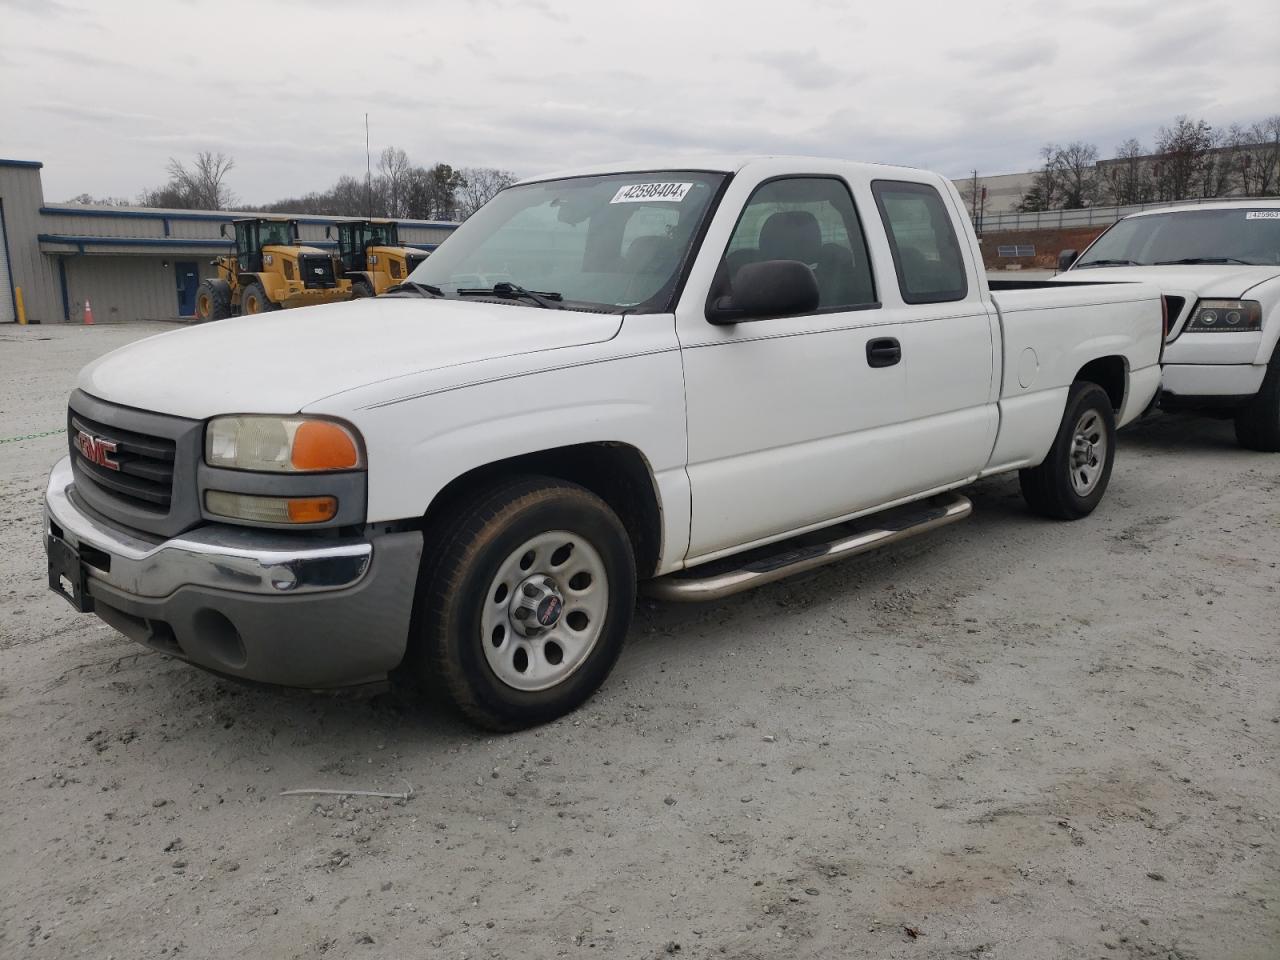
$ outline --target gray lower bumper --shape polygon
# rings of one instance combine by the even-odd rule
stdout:
[[[99,617],[134,640],[218,672],[260,682],[316,688],[352,685],[379,680],[400,663],[405,651],[422,547],[422,534],[412,531],[333,540],[212,524],[170,540],[152,541],[110,526],[76,503],[68,461],[62,461],[52,472],[46,494],[47,533],[76,550],[82,562],[84,591]]]

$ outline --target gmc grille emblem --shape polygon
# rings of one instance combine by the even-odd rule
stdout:
[[[109,456],[116,451],[118,445],[114,442],[93,436],[80,429],[74,441],[76,447],[85,459],[101,467],[116,471],[120,471],[120,464]]]

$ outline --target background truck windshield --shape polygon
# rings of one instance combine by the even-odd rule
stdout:
[[[654,313],[668,310],[682,267],[724,175],[701,172],[663,171],[565,179],[512,187],[500,193],[469,219],[409,276],[411,281],[435,286],[451,297],[461,289],[486,289],[505,282],[536,291],[562,294],[565,305]]]
[[[1141,265],[1193,261],[1280,265],[1280,205],[1269,209],[1205,209],[1134,217],[1118,222],[1097,241],[1080,260],[1076,267],[1100,266],[1129,261]]]

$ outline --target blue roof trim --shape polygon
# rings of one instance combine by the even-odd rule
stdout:
[[[0,158],[0,167],[11,167],[37,169],[42,169],[43,163],[38,161],[30,161],[6,159]]]
[[[228,223],[243,218],[246,214],[218,211],[194,211],[172,212],[160,209],[149,211],[118,209],[107,207],[78,207],[42,206],[38,213],[48,216],[89,217],[181,221],[211,221]],[[338,218],[315,215],[263,214],[264,217],[279,217],[305,223],[335,226],[339,223],[359,218]],[[402,219],[395,221],[402,227],[454,230],[461,224],[455,222]]]
[[[37,235],[38,242],[78,246],[82,251],[85,246],[125,246],[170,248],[211,247],[223,249],[233,246],[233,241],[220,239],[145,238],[42,234]]]

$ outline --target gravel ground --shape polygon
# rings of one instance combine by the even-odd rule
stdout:
[[[0,328],[0,957],[594,957],[1143,958],[1273,960],[1280,954],[1280,659],[1277,654],[1280,458],[1238,450],[1226,422],[1155,417],[1124,433],[1108,497],[1093,518],[1066,526],[1029,517],[1010,477],[974,486],[975,518],[899,547],[717,604],[641,607],[619,667],[602,692],[574,717],[517,736],[485,737],[400,692],[354,701],[235,686],[130,643],[45,590],[39,501],[45,473],[64,447],[60,436],[10,439],[59,429],[76,368],[96,355],[165,326]],[[278,796],[293,787],[406,790],[410,800]]]

